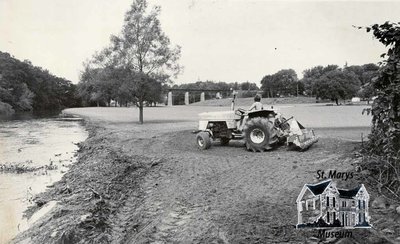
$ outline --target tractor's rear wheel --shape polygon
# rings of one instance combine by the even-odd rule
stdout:
[[[221,145],[224,146],[229,144],[230,138],[224,137],[223,136],[220,140]]]
[[[210,136],[208,132],[199,132],[196,137],[196,141],[199,149],[204,150],[205,150],[211,147],[211,140]]]
[[[266,150],[271,149],[270,145],[271,141],[275,136],[274,128],[272,122],[265,118],[257,117],[251,119],[247,121],[244,128],[244,132],[246,144],[246,148],[251,151],[256,152],[262,152]]]

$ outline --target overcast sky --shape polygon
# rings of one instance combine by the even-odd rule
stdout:
[[[182,46],[182,56],[180,62],[185,68],[183,73],[175,80],[176,84],[207,80],[234,82],[249,81],[259,83],[264,75],[273,74],[281,69],[294,68],[300,77],[303,70],[318,65],[336,64],[340,66],[370,63],[376,63],[380,60],[379,55],[386,50],[370,33],[353,28],[352,25],[366,26],[387,21],[399,22],[400,2],[376,2],[357,1],[353,2],[335,1],[295,1],[209,0],[150,0],[150,5],[160,5],[162,10],[160,18],[162,27],[173,43]],[[47,69],[55,75],[67,78],[75,83],[79,82],[79,74],[82,69],[82,62],[91,57],[96,50],[100,50],[108,44],[110,34],[119,34],[123,23],[123,16],[130,6],[132,0],[0,0],[0,51],[7,52],[22,60],[29,59],[33,64]]]

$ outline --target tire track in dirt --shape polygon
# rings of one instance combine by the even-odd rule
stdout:
[[[143,229],[138,233],[134,234],[130,241],[139,243],[146,242],[150,240],[156,242],[168,242],[172,241],[170,236],[174,236],[174,241],[180,242],[185,240],[188,233],[191,232],[186,228],[191,225],[188,223],[194,220],[192,216],[196,214],[202,206],[200,205],[191,204],[185,201],[180,201],[179,197],[176,198],[168,204],[164,204],[159,201],[157,196],[153,194],[152,185],[149,186],[145,186],[146,192],[146,198],[145,205],[148,206],[145,211],[151,213],[151,215],[158,215],[158,217],[150,221],[146,226],[147,227]],[[165,170],[163,175],[166,176],[172,173],[179,175],[186,174],[181,166],[180,168],[174,169],[173,172],[169,170]],[[152,142],[147,142],[142,148],[146,148],[152,143],[152,152],[157,147]],[[176,162],[175,156],[171,156],[170,162]],[[190,195],[190,188],[186,192],[180,195]],[[163,211],[158,211],[161,204],[164,205]],[[189,170],[191,174],[195,174],[196,169]],[[179,233],[185,233],[185,235],[181,236],[177,234],[179,229]],[[153,205],[159,205],[158,208]],[[233,168],[229,171],[235,170]],[[197,165],[200,162],[196,162]],[[200,191],[198,194],[202,194]]]
[[[157,243],[169,243],[172,241],[181,241],[185,237],[180,237],[178,233],[187,233],[188,222],[190,222],[194,213],[198,210],[199,206],[191,204],[169,193],[170,198],[168,202],[158,196],[158,194],[154,189],[153,183],[146,183],[143,185],[146,195],[143,204],[144,208],[139,211],[145,213],[144,218],[146,222],[145,227],[140,229],[128,238],[128,243],[148,243],[149,241]],[[149,175],[149,177],[154,179],[153,175]]]
[[[126,210],[122,210],[120,215],[127,220],[140,219],[127,224],[133,225],[138,228],[125,228],[126,235],[123,239],[125,243],[206,243],[215,242],[219,243],[254,242],[258,240],[302,240],[297,233],[291,230],[291,225],[295,223],[296,216],[293,204],[300,188],[311,179],[310,174],[317,169],[335,164],[345,150],[333,140],[324,139],[320,144],[305,152],[287,151],[284,147],[273,151],[262,153],[249,153],[237,142],[225,147],[214,144],[210,151],[198,151],[194,142],[194,137],[189,135],[188,130],[172,133],[160,134],[153,138],[142,138],[131,141],[137,145],[132,153],[145,154],[156,159],[162,158],[162,162],[151,168],[141,185],[144,194],[139,206],[126,203]],[[287,196],[281,201],[279,200],[281,196]],[[138,201],[133,198],[127,201]]]

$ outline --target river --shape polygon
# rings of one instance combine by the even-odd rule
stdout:
[[[46,190],[46,187],[61,179],[62,175],[68,170],[68,167],[76,161],[76,152],[78,148],[77,143],[81,142],[86,139],[87,133],[81,119],[75,118],[64,118],[56,116],[38,117],[24,115],[0,120],[0,231],[0,243],[7,243],[20,231],[22,231],[30,225],[29,221],[23,218],[23,213],[32,202],[35,195]]]

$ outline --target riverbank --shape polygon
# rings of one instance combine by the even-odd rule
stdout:
[[[123,213],[115,215],[122,209],[127,208],[131,211],[140,204],[143,194],[140,184],[147,172],[162,161],[160,157],[138,153],[130,150],[136,141],[141,141],[143,136],[147,138],[152,136],[155,132],[150,125],[147,131],[140,130],[127,134],[123,132],[131,126],[122,125],[123,129],[114,134],[114,123],[103,123],[86,117],[89,136],[87,140],[79,145],[78,160],[65,175],[62,180],[56,183],[46,192],[38,195],[33,201],[37,204],[27,212],[27,218],[50,202],[57,202],[56,206],[51,209],[49,213],[33,225],[31,229],[16,238],[15,242],[42,243],[56,243],[60,241],[85,243],[93,240],[97,243],[107,243],[117,240],[121,241],[125,235],[122,230],[128,226],[127,220],[123,221]],[[170,124],[170,128],[174,127],[179,128],[175,124]],[[156,123],[155,127],[159,129],[161,124]]]
[[[51,202],[58,202],[53,208],[29,230],[16,238],[16,243],[125,243],[147,243],[151,242],[170,243],[251,243],[290,242],[297,243],[312,242],[317,232],[310,230],[297,230],[293,228],[297,221],[296,198],[304,184],[316,182],[317,170],[336,169],[343,171],[354,171],[354,150],[360,146],[360,142],[333,137],[338,133],[348,136],[355,131],[336,128],[320,129],[316,132],[323,135],[319,142],[305,152],[287,151],[284,147],[265,153],[252,153],[245,150],[241,142],[232,142],[227,146],[219,146],[217,142],[208,151],[200,151],[196,148],[194,137],[190,132],[196,126],[196,122],[187,111],[187,119],[180,120],[171,118],[171,110],[159,110],[142,125],[135,123],[130,114],[115,115],[122,110],[110,110],[73,109],[65,112],[86,117],[90,137],[80,145],[78,160],[64,176],[62,180],[34,199],[37,206],[31,209],[30,214]],[[370,243],[385,242],[399,234],[395,225],[389,228],[393,232],[389,238],[382,234],[382,228],[371,230],[355,230],[350,243]],[[340,187],[352,187],[360,182],[355,179],[337,182]],[[373,224],[384,213],[371,210]],[[373,201],[376,195],[370,192]],[[352,138],[359,138],[356,133]]]
[[[0,231],[0,243],[8,243],[13,237],[26,228],[30,224],[22,217],[25,210],[30,206],[33,196],[46,190],[46,187],[61,179],[63,175],[75,161],[75,153],[78,148],[76,144],[86,139],[86,132],[82,121],[71,121],[68,119],[50,116],[48,117],[35,117],[30,114],[21,115],[17,117],[11,117],[6,120],[0,120]]]

